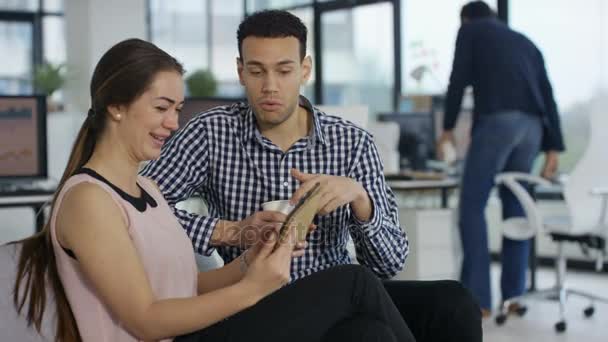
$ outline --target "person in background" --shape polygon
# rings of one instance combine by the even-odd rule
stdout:
[[[138,39],[129,39],[116,44],[102,56],[94,71],[90,87],[91,107],[79,133],[51,207],[52,214],[49,222],[39,234],[15,243],[21,248],[14,291],[14,306],[39,330],[46,309],[47,287],[55,300],[57,316],[56,341],[213,341],[388,341],[413,342],[414,338],[380,282],[371,272],[360,266],[346,266],[329,269],[286,287],[292,258],[301,255],[305,246],[295,242],[294,228],[290,230],[286,239],[278,240],[275,227],[265,230],[242,255],[221,268],[207,272],[198,272],[190,241],[154,182],[137,174],[140,163],[158,157],[166,140],[177,128],[178,116],[184,101],[182,66],[172,57],[152,44]],[[274,220],[284,220],[284,216],[274,213]]]
[[[446,143],[454,140],[452,131],[457,120],[465,87],[472,86],[474,93],[474,108],[470,147],[467,154],[461,186],[459,216],[459,227],[463,250],[461,281],[474,295],[482,309],[484,318],[491,315],[492,303],[490,276],[490,257],[488,248],[487,227],[484,212],[490,192],[494,185],[494,178],[498,173],[509,171],[530,173],[537,154],[542,150],[545,154],[542,176],[549,179],[554,177],[558,166],[558,152],[565,150],[557,110],[542,54],[530,40],[497,19],[488,5],[481,1],[473,1],[463,6],[461,12],[461,25],[457,37],[454,61],[447,93],[443,131],[438,143],[439,149]],[[529,240],[512,240],[503,236],[502,245],[502,268],[501,281],[502,301],[524,294],[529,253]],[[512,193],[505,188],[500,188],[504,220],[524,216],[523,209]],[[520,304],[512,303],[510,310],[516,310]]]
[[[240,24],[237,34],[239,56],[236,64],[240,82],[244,86],[248,101],[211,109],[196,116],[164,146],[160,158],[147,165],[141,173],[156,181],[190,237],[197,252],[208,255],[217,250],[226,263],[238,258],[249,244],[247,237],[254,237],[264,226],[279,224],[272,212],[261,210],[261,203],[273,200],[291,200],[294,204],[317,183],[321,184],[321,208],[315,220],[317,228],[308,236],[308,246],[301,257],[294,259],[291,269],[291,278],[295,284],[332,267],[353,263],[346,247],[350,236],[354,242],[358,262],[383,279],[389,279],[403,268],[408,250],[406,234],[399,224],[397,204],[393,193],[385,181],[382,163],[372,137],[368,132],[344,120],[319,111],[299,92],[311,75],[313,61],[306,54],[307,29],[299,18],[285,11],[270,10],[253,13]],[[481,341],[480,311],[468,291],[455,281],[420,282],[386,280],[384,285],[417,341]],[[176,204],[191,197],[196,192],[204,197],[209,213],[206,217],[174,208]]]

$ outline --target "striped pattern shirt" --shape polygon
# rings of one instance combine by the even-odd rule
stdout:
[[[314,222],[318,227],[307,238],[309,245],[303,256],[293,259],[291,269],[292,281],[335,265],[352,263],[346,248],[350,235],[354,242],[358,262],[367,266],[382,278],[390,278],[403,268],[408,251],[408,241],[403,229],[399,225],[397,204],[393,193],[386,183],[383,174],[383,166],[372,137],[368,132],[343,119],[328,115],[314,108],[306,98],[300,96],[300,104],[313,114],[313,126],[308,136],[300,139],[284,152],[259,132],[255,116],[247,101],[218,107],[199,114],[180,130],[163,147],[160,158],[151,162],[142,170],[142,174],[156,181],[191,240],[196,251],[209,256],[215,248],[227,263],[244,252],[240,247],[212,246],[210,240],[214,227],[220,219],[234,221],[241,220],[261,210],[261,204],[270,200],[289,199],[299,186],[299,181],[291,176],[290,169],[295,168],[303,172],[351,177],[363,185],[371,200],[373,212],[369,222],[360,222],[353,214],[349,205],[342,206],[330,214],[315,217]],[[208,216],[195,215],[175,208],[175,204],[197,194],[202,196],[208,207]]]

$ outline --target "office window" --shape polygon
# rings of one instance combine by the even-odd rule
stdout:
[[[373,4],[326,12],[321,15],[323,59],[323,104],[334,105],[367,105],[373,118],[376,113],[390,111],[392,107],[394,85],[393,5],[389,2]]]
[[[560,159],[560,171],[568,173],[582,155],[587,144],[589,134],[588,117],[593,102],[601,97],[605,97],[608,86],[608,64],[606,60],[608,45],[608,5],[602,0],[590,0],[583,2],[565,0],[511,0],[509,4],[509,19],[512,27],[529,37],[539,48],[543,54],[562,121],[562,127],[565,137],[567,150]],[[544,20],[537,20],[540,16]]]
[[[44,59],[54,64],[58,64],[65,63],[66,59],[65,23],[63,16],[45,16],[42,21],[44,38],[43,43],[43,49]]]
[[[462,6],[471,0],[401,0],[401,31],[402,53],[401,57],[402,69],[402,92],[409,95],[416,94],[444,94],[447,88],[452,65],[455,43],[458,30],[460,26],[460,11]],[[496,11],[496,0],[485,1],[492,8]]]
[[[61,16],[52,16],[44,16],[42,20],[43,30],[43,51],[44,61],[48,62],[55,65],[65,64],[66,60],[65,22],[64,18]],[[52,99],[58,103],[63,103],[63,93],[62,89],[60,89],[54,93],[53,92]]]
[[[39,8],[39,0],[0,0],[0,10],[21,11],[37,11]]]
[[[208,69],[213,73],[218,82],[217,96],[228,97],[243,97],[243,92],[238,80],[238,75],[236,71],[236,59],[238,52],[236,37],[236,30],[244,15],[243,0],[180,0],[176,1],[162,0],[150,0],[150,40],[177,58],[184,65],[187,75],[199,69]]]
[[[243,4],[242,0],[213,0],[211,8],[211,28],[212,36],[210,48],[212,53],[210,68],[214,73],[218,81],[218,95],[225,97],[243,97],[244,93],[243,89],[239,82],[236,64],[236,59],[238,56],[238,48],[236,35],[237,29],[244,16]]]
[[[298,17],[304,24],[307,28],[307,42],[306,49],[307,53],[311,58],[313,62],[313,69],[310,76],[309,80],[306,85],[301,88],[301,93],[309,99],[313,104],[316,103],[314,97],[315,75],[314,68],[316,67],[314,64],[315,59],[314,42],[314,23],[313,25],[314,16],[312,7],[307,7],[305,8],[301,8],[294,10],[290,10],[289,12]]]
[[[209,66],[208,42],[208,17],[207,12],[208,6],[207,1],[183,0],[176,0],[172,1],[162,0],[152,0],[149,2],[150,10],[150,26],[151,40],[160,47],[177,58],[184,66],[187,72],[191,72]]]
[[[312,5],[314,1],[312,0],[247,0],[247,9],[249,13],[253,12],[266,9],[280,9],[309,4]]]
[[[31,80],[33,69],[33,24],[26,21],[0,21],[0,50],[5,52],[10,50],[10,53],[0,53],[0,94],[30,94],[32,90],[31,84]]]
[[[62,14],[63,6],[63,0],[22,0],[16,1],[0,0],[0,51],[11,51],[0,55],[0,94],[11,95],[27,95],[33,93],[32,81],[33,73],[35,69],[34,65],[46,61],[56,64],[65,63],[66,58],[65,43],[65,26]],[[57,100],[61,100],[61,92],[57,92],[53,97]],[[39,17],[43,25],[39,26],[34,24]],[[40,2],[43,7],[38,7]]]
[[[26,11],[33,12],[41,10],[43,12],[51,12],[56,13],[63,12],[64,4],[64,0],[0,0],[0,11],[6,10],[7,11]],[[42,8],[40,8],[40,3],[42,3]]]
[[[63,12],[64,6],[64,0],[43,0],[43,11],[46,12]]]

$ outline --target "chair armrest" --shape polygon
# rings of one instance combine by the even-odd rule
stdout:
[[[524,209],[527,222],[524,224],[505,224],[503,227],[503,235],[511,239],[518,240],[528,239],[532,237],[543,228],[541,215],[534,200],[523,185],[518,182],[523,181],[534,184],[551,186],[550,182],[542,178],[525,173],[517,172],[505,172],[497,175],[494,180],[496,185],[502,185],[509,189]]]
[[[495,178],[495,183],[498,184],[504,183],[508,181],[523,181],[537,185],[549,187],[554,186],[551,182],[544,178],[526,173],[518,172],[504,172],[498,174]]]
[[[600,197],[601,202],[600,217],[598,223],[599,226],[604,226],[605,221],[606,223],[608,204],[608,187],[595,187],[597,188],[592,188],[590,192],[591,195]]]

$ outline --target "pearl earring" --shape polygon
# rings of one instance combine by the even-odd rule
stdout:
[[[117,120],[120,120],[121,118],[121,114],[117,114],[116,117]]]

